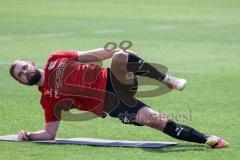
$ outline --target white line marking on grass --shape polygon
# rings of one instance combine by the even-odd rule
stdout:
[[[171,24],[164,24],[160,25],[148,28],[151,30],[170,30],[178,28],[177,27],[177,25]]]
[[[14,61],[14,60],[10,62],[8,61],[0,61],[0,66],[6,65],[10,66]],[[38,68],[43,68],[45,66],[43,64],[39,63],[36,62]]]
[[[231,24],[220,22],[209,22],[211,23],[206,23],[205,26],[210,27],[221,27],[228,26]]]
[[[16,38],[13,36],[0,36],[0,41],[9,40]]]
[[[193,74],[202,73],[199,71],[195,71],[187,70],[179,69],[171,68],[167,71],[175,73],[177,73],[191,74]]]
[[[73,33],[71,32],[61,32],[57,33],[57,32],[55,33],[47,33],[31,35],[24,36],[18,35],[20,36],[10,36],[12,35],[8,36],[0,36],[0,41],[9,40],[14,40],[21,37],[22,38],[44,38],[59,37],[65,37],[73,35]]]
[[[48,37],[63,37],[70,36],[74,33],[70,32],[61,32],[59,33],[46,33],[42,34],[32,35],[31,37],[43,38]]]
[[[93,33],[98,34],[112,33],[120,33],[124,31],[121,29],[103,29],[101,30],[97,30]]]
[[[0,61],[0,65],[10,65],[12,63],[10,62],[4,61]]]

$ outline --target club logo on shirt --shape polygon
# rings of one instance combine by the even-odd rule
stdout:
[[[56,64],[56,61],[52,61],[52,63],[51,61],[48,67],[48,70],[50,70],[54,68]]]

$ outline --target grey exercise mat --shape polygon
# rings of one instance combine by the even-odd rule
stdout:
[[[56,138],[55,140],[43,141],[34,141],[32,142],[40,143],[59,144],[70,144],[87,145],[98,146],[117,147],[130,147],[149,148],[159,148],[163,147],[172,146],[176,145],[178,143],[172,142],[168,142],[150,141],[139,141],[121,140],[110,140],[91,138]],[[0,141],[13,141],[17,142],[18,140],[18,135],[6,135],[4,136],[0,136]]]

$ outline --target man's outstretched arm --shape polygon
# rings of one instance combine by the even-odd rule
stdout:
[[[53,122],[49,122],[45,123],[44,128],[45,129],[35,132],[31,132],[21,131],[18,136],[18,139],[22,141],[26,140],[26,141],[43,140],[54,140],[56,136],[57,131],[59,126],[60,121],[55,121]]]
[[[96,62],[104,60],[111,58],[114,53],[119,51],[121,49],[116,49],[109,51],[103,48],[99,48],[99,49],[90,50],[86,51],[78,51],[78,61],[80,62],[87,63],[92,62]]]

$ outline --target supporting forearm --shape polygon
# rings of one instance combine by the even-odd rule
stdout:
[[[57,132],[59,125],[60,121],[55,121],[51,122],[45,122],[44,127],[44,129],[36,132],[27,132],[23,130],[21,130],[18,136],[18,140],[21,141],[26,141],[31,140],[29,141],[40,140],[54,140],[57,133]]]
[[[28,140],[32,141],[37,140],[53,140],[55,139],[55,135],[51,133],[46,131],[47,130],[40,130],[42,131],[32,132],[27,132],[27,136]]]

